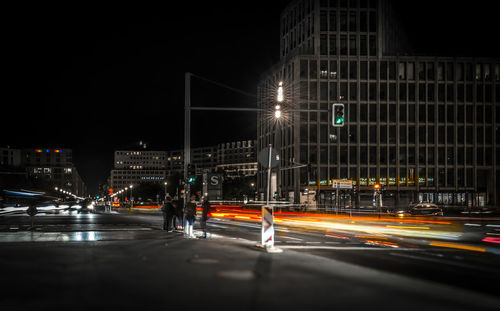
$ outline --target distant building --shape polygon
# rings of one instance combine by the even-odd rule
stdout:
[[[121,150],[115,151],[114,160],[114,168],[111,172],[110,187],[114,189],[122,189],[131,185],[136,185],[142,183],[155,183],[163,185],[167,177],[166,160],[167,162],[167,152],[163,151],[133,150]]]
[[[28,185],[28,182],[26,170],[22,166],[21,160],[22,158],[20,149],[13,149],[9,147],[2,148],[0,150],[0,189],[11,188],[16,188]]]
[[[242,141],[230,142],[217,145],[217,163],[216,167],[220,170],[224,171],[227,178],[234,178],[252,176],[256,176],[258,167],[256,152],[256,140],[248,140],[246,141]]]
[[[199,171],[213,171],[215,167],[216,167],[218,163],[218,159],[217,157],[218,151],[217,147],[213,146],[207,147],[191,148],[191,162],[195,167]]]
[[[217,150],[215,146],[210,146],[206,147],[199,147],[191,149],[191,164],[193,164],[198,171],[213,171],[217,164]],[[169,175],[175,172],[183,174],[184,170],[184,150],[173,150],[171,151],[167,151],[166,162],[167,174]]]
[[[71,149],[55,149],[41,148],[39,149],[22,149],[21,152],[22,157],[21,164],[26,170],[30,182],[33,186],[52,191],[56,187],[66,190],[78,196],[85,196],[87,192],[86,186],[73,163],[73,154]]]
[[[184,154],[182,150],[173,150],[171,151],[166,151],[166,169],[168,173],[168,175],[170,175],[174,172],[179,172],[179,173],[183,172],[184,166],[184,161],[183,154]]]
[[[8,147],[6,148],[0,148],[0,167],[17,167],[21,166],[21,150],[19,149],[13,149]]]
[[[255,140],[245,140],[220,144],[214,146],[191,148],[191,161],[198,173],[202,173],[203,171],[214,172],[217,170],[226,172],[227,177],[234,178],[240,176],[254,176],[257,171],[257,164],[255,150]],[[166,165],[167,171],[167,175],[176,172],[183,174],[184,166],[183,150],[175,150],[173,151],[167,151]]]
[[[114,162],[114,166],[108,183],[110,187],[116,190],[123,189],[131,185],[136,185],[142,183],[157,183],[162,185],[172,174],[177,173],[183,176],[184,172],[184,150],[156,151],[140,150],[123,150],[115,151]],[[233,178],[248,176],[255,176],[257,169],[257,165],[255,149],[255,140],[250,140],[225,143],[214,146],[191,148],[191,162],[194,166],[198,174],[206,172],[225,171],[226,177]]]

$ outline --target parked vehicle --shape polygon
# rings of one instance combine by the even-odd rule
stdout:
[[[414,203],[409,205],[408,208],[408,212],[410,215],[417,216],[415,215],[422,216],[443,216],[443,211],[441,207],[434,203],[424,202],[422,203]]]

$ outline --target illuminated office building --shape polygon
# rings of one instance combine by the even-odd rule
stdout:
[[[258,89],[258,105],[267,112],[258,113],[257,153],[270,144],[280,151],[280,166],[273,170],[274,187],[281,197],[298,201],[303,191],[314,189],[321,203],[331,202],[334,192],[331,185],[333,179],[353,180],[354,191],[342,191],[356,206],[369,204],[374,184],[379,183],[385,188],[383,205],[404,205],[411,201],[427,201],[454,205],[475,206],[499,204],[500,197],[500,59],[469,57],[414,56],[388,2],[384,0],[342,0],[338,1],[298,0],[290,3],[281,14],[280,41],[280,61],[262,76]],[[345,107],[345,124],[341,127],[332,126],[331,108],[334,103],[342,103]],[[277,122],[273,116],[276,103],[276,92],[279,81],[283,82],[285,99],[281,106],[282,116]],[[259,192],[265,193],[266,170],[261,168],[258,175]]]

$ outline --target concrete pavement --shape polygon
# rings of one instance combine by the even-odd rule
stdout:
[[[500,304],[500,298],[445,285],[411,278],[287,249],[283,253],[269,254],[255,247],[256,242],[211,234],[208,239],[184,239],[181,233],[169,233],[154,230],[136,232],[141,237],[132,239],[120,238],[132,233],[105,233],[106,239],[83,242],[62,242],[57,240],[33,242],[0,242],[0,274],[2,278],[2,308],[8,309],[12,308],[25,310],[66,309],[78,310],[105,309],[129,310],[136,309],[175,309],[190,310],[204,308],[220,310],[299,310],[327,309],[360,310],[496,310]],[[30,234],[24,231],[16,234]]]

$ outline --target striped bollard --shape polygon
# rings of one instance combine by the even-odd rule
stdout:
[[[274,247],[274,226],[273,211],[273,207],[271,206],[263,206],[262,209],[262,240],[261,242],[263,247],[267,248],[271,248]]]

